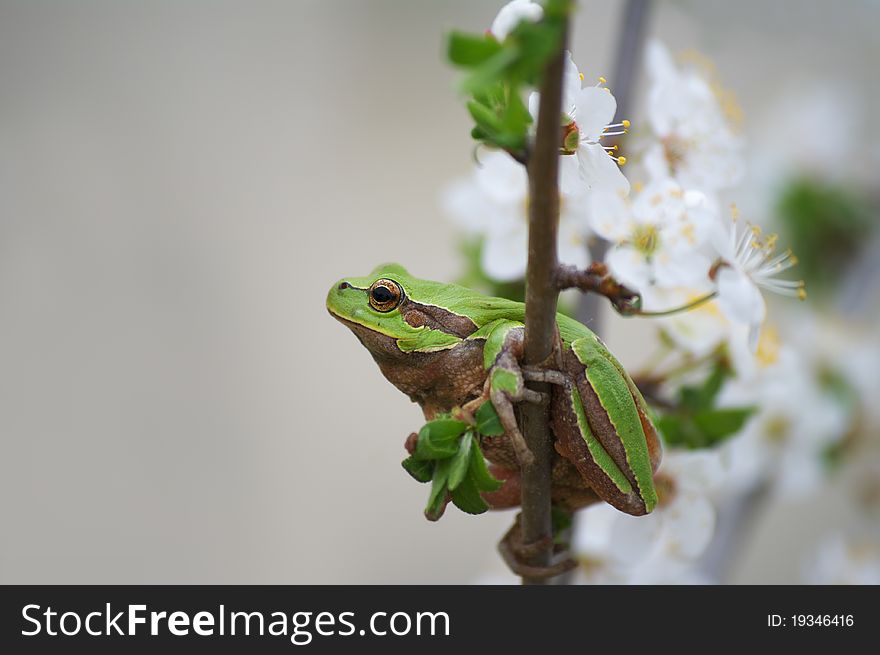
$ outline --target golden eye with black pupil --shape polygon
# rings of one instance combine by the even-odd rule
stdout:
[[[390,312],[398,306],[402,297],[402,292],[400,286],[395,282],[391,280],[382,278],[376,281],[372,284],[369,290],[369,302],[372,308],[380,312]]]

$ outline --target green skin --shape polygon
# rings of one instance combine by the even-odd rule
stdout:
[[[552,361],[540,368],[521,367],[525,306],[521,303],[482,295],[465,287],[417,279],[396,263],[378,266],[369,276],[339,280],[327,294],[327,309],[352,331],[372,355],[387,379],[421,406],[427,419],[459,407],[468,413],[490,398],[498,413],[506,434],[482,439],[483,450],[496,476],[506,481],[501,490],[482,495],[493,509],[517,506],[520,496],[519,469],[532,458],[517,427],[514,404],[524,401],[536,401],[542,398],[524,385],[527,380],[552,383],[550,414],[557,455],[553,463],[553,503],[573,510],[601,499],[628,514],[639,515],[652,511],[658,501],[653,479],[661,458],[661,442],[649,418],[643,398],[623,368],[595,334],[579,322],[557,314],[558,338]],[[412,436],[406,447],[413,449]]]

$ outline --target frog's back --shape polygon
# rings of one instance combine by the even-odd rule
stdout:
[[[471,319],[478,329],[498,319],[504,319],[521,322],[525,322],[525,303],[498,297],[488,296],[469,288],[455,284],[419,280],[410,276],[400,265],[385,265],[376,269],[373,274],[385,273],[391,275],[404,284],[405,288],[418,288],[422,297],[431,299],[429,304],[443,309],[454,314]],[[568,344],[576,340],[594,334],[586,326],[576,320],[557,312],[557,321],[563,341]]]

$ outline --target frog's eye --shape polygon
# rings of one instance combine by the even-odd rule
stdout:
[[[399,285],[395,282],[391,280],[382,278],[373,283],[369,290],[369,302],[373,309],[380,312],[390,312],[398,306],[402,297],[402,291]]]

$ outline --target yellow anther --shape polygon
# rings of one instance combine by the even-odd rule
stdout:
[[[607,82],[606,78],[605,78],[601,76],[598,79],[601,85],[602,84],[606,84]]]
[[[625,128],[629,128],[631,124],[629,120],[624,119],[622,122],[622,126]]]
[[[794,255],[790,255],[789,258],[790,261],[792,265],[796,265],[799,263],[799,259]]]
[[[804,287],[802,285],[797,291],[797,295],[798,299],[802,301],[806,299],[807,297],[807,293]]]
[[[579,77],[582,82],[585,78],[583,73],[579,73]]]
[[[627,160],[625,156],[620,156],[617,158],[619,166],[622,166],[626,164]]]
[[[739,217],[740,211],[736,203],[731,203],[730,207],[732,220],[735,222]]]
[[[756,236],[756,237],[761,235],[761,229],[760,227],[756,225],[752,225],[751,228],[752,233]]]

